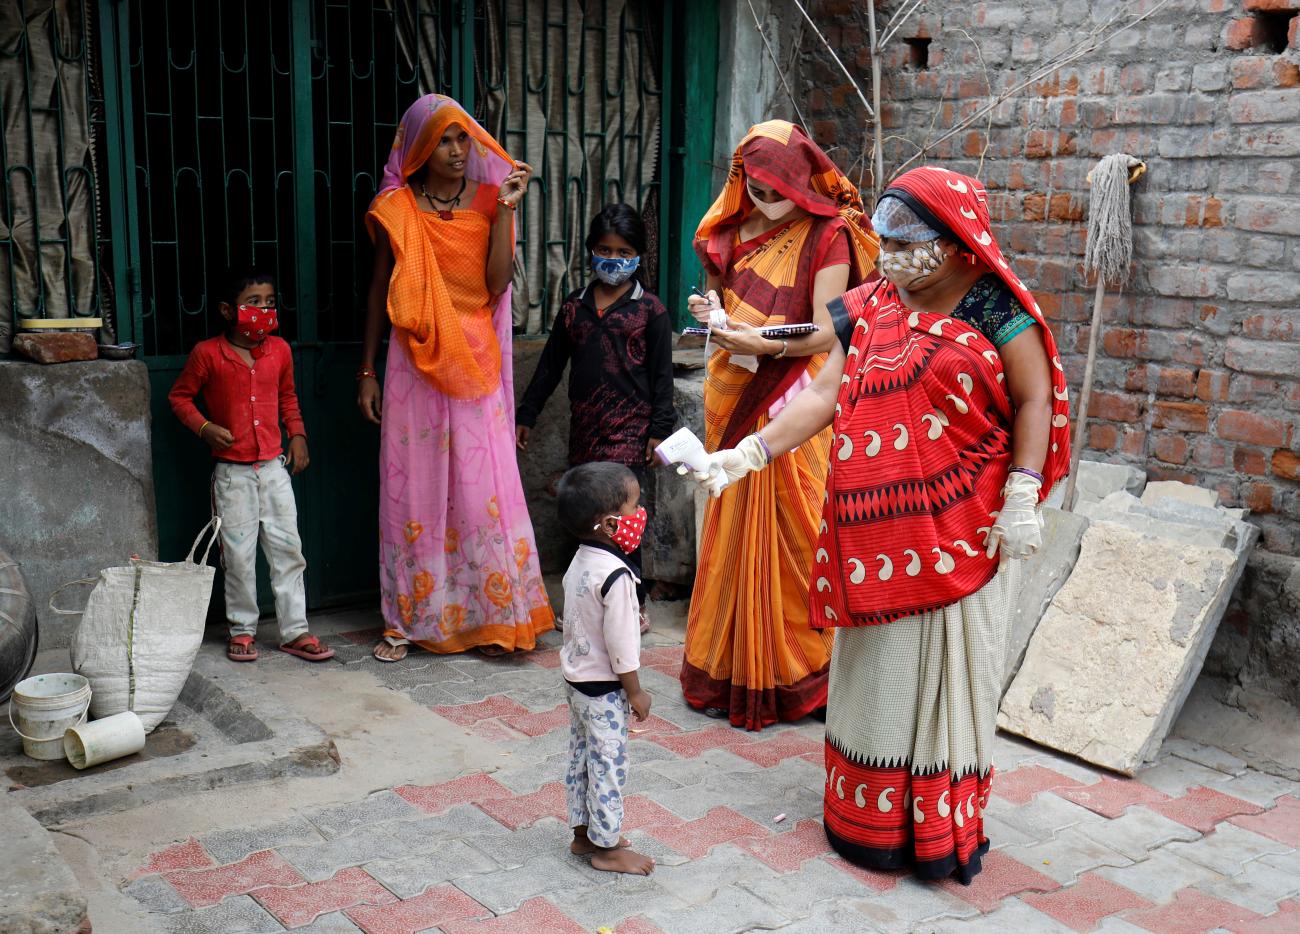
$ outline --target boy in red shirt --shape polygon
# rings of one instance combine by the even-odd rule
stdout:
[[[228,325],[226,333],[197,344],[168,397],[176,416],[212,448],[216,463],[212,480],[213,510],[222,519],[221,540],[230,638],[227,653],[232,662],[252,662],[259,656],[254,643],[259,616],[255,569],[257,545],[260,537],[270,570],[282,651],[313,661],[324,661],[335,654],[308,631],[303,576],[305,570],[289,468],[296,475],[309,465],[305,431],[294,387],[292,353],[286,341],[269,335],[278,326],[274,280],[270,275],[251,270],[232,275],[218,308]],[[282,452],[280,421],[290,436],[287,454]],[[200,394],[206,414],[194,404]]]

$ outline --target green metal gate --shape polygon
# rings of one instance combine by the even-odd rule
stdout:
[[[194,343],[219,331],[221,323],[209,295],[227,266],[251,262],[277,273],[283,337],[291,343],[312,455],[312,466],[295,481],[308,563],[308,601],[313,606],[357,598],[376,589],[377,433],[355,412],[355,380],[372,253],[362,222],[402,111],[420,94],[433,89],[457,97],[520,158],[541,156],[538,178],[521,214],[522,300],[516,303],[516,324],[533,331],[548,323],[582,260],[581,229],[605,197],[634,198],[657,224],[660,291],[669,303],[697,278],[688,235],[709,198],[709,146],[687,155],[685,126],[711,134],[716,11],[711,2],[693,2],[692,30],[686,30],[679,3],[554,0],[329,0],[99,0],[114,295],[121,339],[142,343],[152,382],[154,456],[161,553],[179,556],[207,514],[208,451],[171,414],[165,397]],[[663,133],[623,116],[653,98],[663,116]],[[587,48],[617,43],[618,54],[591,57]],[[585,96],[599,97],[599,107],[573,106]],[[586,152],[577,166],[551,164]],[[637,38],[635,57],[624,45]],[[685,48],[687,65],[673,59]]]

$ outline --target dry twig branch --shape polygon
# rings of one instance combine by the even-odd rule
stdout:
[[[808,125],[786,80],[784,71],[777,56],[771,47],[752,1],[747,0],[757,30],[772,61],[782,85],[790,100],[801,127],[811,136]]]
[[[931,143],[927,142],[920,152],[912,156],[897,167],[892,177],[896,177],[912,163],[936,147],[977,121],[992,114],[1002,103],[1099,47],[1115,36],[1132,28],[1170,4],[1173,0],[1159,0],[1152,8],[1109,32],[1104,31],[1118,19],[1118,15],[1091,32],[1087,39],[1060,56],[1037,69],[1027,78],[1003,92],[968,117],[961,120]]]
[[[810,16],[800,0],[793,0],[794,4],[811,27],[837,65],[853,87],[859,99],[869,116],[875,116],[875,110],[868,102],[861,89],[832,47]]]
[[[884,48],[890,39],[905,25],[908,18],[920,8],[924,0],[910,0],[910,8],[906,3],[893,15],[883,31],[883,35],[879,42],[877,51]]]

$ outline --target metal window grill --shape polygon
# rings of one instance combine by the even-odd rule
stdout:
[[[0,354],[8,351],[17,322],[97,327],[106,318],[103,338],[113,340],[111,287],[107,280],[111,244],[104,226],[102,170],[97,142],[104,132],[105,110],[97,59],[95,6],[85,0],[12,0],[0,5],[0,118],[3,122],[0,158]]]

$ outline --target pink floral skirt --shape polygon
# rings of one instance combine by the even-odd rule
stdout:
[[[413,366],[403,341],[395,333],[388,354],[382,413],[379,510],[381,606],[388,633],[404,637],[433,652],[449,653],[492,644],[509,650],[533,648],[536,636],[554,627],[554,617],[541,576],[534,537],[516,461],[512,407],[505,385],[480,400],[457,400],[436,391]]]

